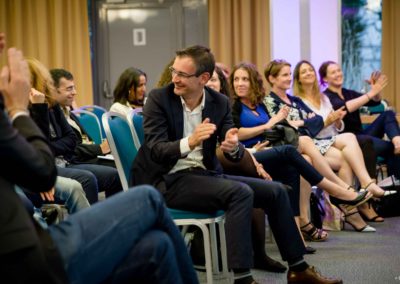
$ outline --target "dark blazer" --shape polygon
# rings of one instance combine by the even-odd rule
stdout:
[[[48,234],[33,222],[15,191],[14,184],[35,192],[49,191],[54,184],[57,173],[54,162],[54,158],[49,147],[46,139],[31,118],[24,116],[17,117],[11,125],[3,109],[2,103],[0,101],[0,155],[1,159],[0,168],[0,282],[6,279],[12,283],[35,283],[39,282],[46,283],[64,283],[66,278],[59,255]],[[13,271],[11,267],[18,267],[18,271]]]
[[[97,163],[98,161],[97,155],[103,155],[100,145],[94,144],[83,144],[82,142],[83,140],[81,134],[82,133],[86,135],[89,139],[90,141],[94,141],[93,140],[84,129],[80,122],[78,118],[74,113],[70,112],[70,118],[75,121],[75,122],[79,127],[81,131],[81,133],[77,130],[73,127],[71,127],[73,131],[77,138],[77,146],[75,149],[75,158],[74,162],[85,163]]]
[[[171,84],[163,88],[151,90],[143,110],[145,140],[144,145],[140,148],[132,168],[132,185],[145,184],[151,184],[159,187],[159,182],[163,180],[163,175],[167,174],[181,157],[180,148],[180,141],[183,137],[183,109],[180,97],[174,94],[174,85]],[[205,97],[205,106],[202,113],[202,119],[209,118],[211,122],[217,126],[217,129],[211,137],[203,142],[203,163],[208,170],[215,171],[222,173],[222,168],[216,156],[216,147],[217,141],[223,141],[226,133],[230,128],[234,127],[231,113],[230,104],[227,97],[205,86],[206,99]],[[224,155],[231,160],[239,160],[242,158],[244,149],[240,143],[240,150],[237,159],[233,159],[228,155]]]
[[[56,105],[50,108],[48,108],[47,102],[42,104],[32,104],[30,107],[30,112],[32,117],[36,123],[40,128],[45,135],[50,141],[50,146],[55,156],[63,156],[66,160],[70,162],[74,161],[75,157],[75,149],[77,144],[78,139],[74,133],[71,127],[65,118],[64,114],[59,105]]]

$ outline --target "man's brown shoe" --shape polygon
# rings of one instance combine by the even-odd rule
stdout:
[[[300,272],[288,270],[287,279],[288,283],[294,283],[301,284],[299,283],[308,284],[339,284],[343,283],[341,279],[335,279],[322,276],[316,269],[315,267],[311,266],[310,266],[305,270]]]

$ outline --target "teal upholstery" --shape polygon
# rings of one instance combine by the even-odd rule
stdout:
[[[199,219],[216,218],[224,215],[224,211],[220,210],[213,213],[208,214],[206,213],[201,213],[189,211],[185,211],[176,209],[168,208],[169,212],[173,218],[174,219]]]
[[[81,110],[85,110],[94,113],[97,117],[100,123],[102,135],[103,137],[107,136],[105,134],[104,128],[102,122],[102,115],[108,111],[104,108],[96,105],[87,105],[85,106],[80,107]]]
[[[118,113],[109,112],[104,114],[102,119],[106,135],[111,149],[111,153],[113,154],[121,182],[124,190],[128,190],[132,163],[137,154],[137,149],[134,144],[131,133],[130,127],[125,117]]]
[[[102,128],[99,120],[96,115],[90,112],[83,110],[77,109],[79,110],[73,110],[73,112],[78,118],[80,123],[83,127],[86,132],[94,142],[96,144],[101,144],[104,136],[102,134]]]
[[[377,114],[381,113],[385,111],[386,107],[385,103],[381,102],[379,105],[375,106],[371,106],[367,107],[369,114]]]
[[[133,123],[140,142],[142,145],[144,142],[144,137],[143,120],[143,115],[140,113],[135,113],[132,118],[133,119]]]
[[[137,148],[141,148],[140,147],[144,142],[144,137],[143,120],[142,109],[140,108],[138,109],[134,109],[130,110],[127,116],[128,122],[131,128],[132,133],[135,144]]]

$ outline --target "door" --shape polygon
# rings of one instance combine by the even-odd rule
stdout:
[[[95,1],[96,16],[92,25],[93,35],[93,45],[94,103],[109,109],[113,101],[112,92],[121,73],[128,67],[134,67],[143,70],[147,75],[148,79],[147,88],[148,93],[155,86],[165,66],[174,56],[176,50],[194,44],[208,45],[208,29],[207,2],[202,0],[184,1],[180,0],[138,1],[134,0],[123,3],[113,3],[122,1],[103,1]]]

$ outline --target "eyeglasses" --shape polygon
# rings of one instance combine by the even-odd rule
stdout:
[[[175,70],[171,65],[169,68],[169,72],[170,71],[172,76],[176,75],[177,76],[181,78],[185,78],[187,79],[193,77],[198,77],[198,75],[196,73],[192,74],[188,74],[184,72],[182,72]]]
[[[76,91],[76,90],[75,86],[71,86],[67,87],[63,89],[59,88],[59,89],[67,92],[71,92]]]

